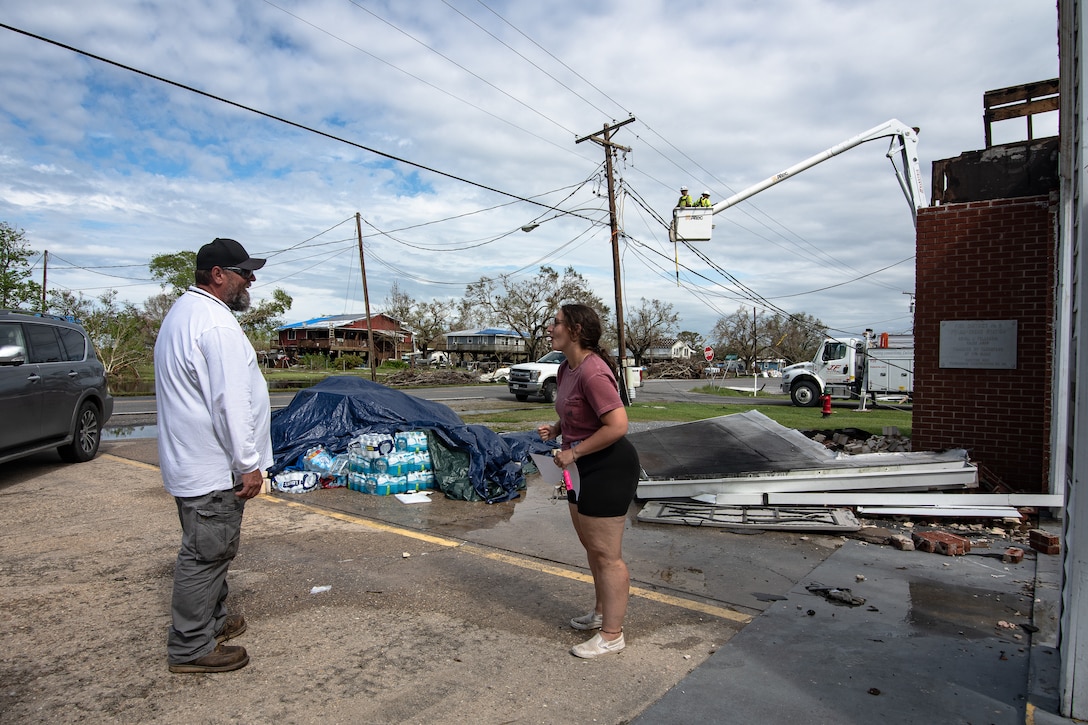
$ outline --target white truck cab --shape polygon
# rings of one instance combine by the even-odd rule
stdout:
[[[526,401],[531,396],[539,396],[547,403],[554,403],[556,398],[557,384],[557,372],[561,363],[565,361],[565,355],[558,351],[550,351],[535,362],[518,364],[510,368],[508,383],[508,390],[520,401]]]

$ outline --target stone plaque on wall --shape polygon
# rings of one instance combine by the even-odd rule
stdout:
[[[1017,365],[1017,320],[959,320],[940,322],[939,368],[1015,369]]]

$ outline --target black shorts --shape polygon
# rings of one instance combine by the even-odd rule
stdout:
[[[577,505],[578,512],[583,515],[597,517],[625,516],[630,505],[634,498],[641,470],[637,452],[632,444],[625,437],[605,449],[579,457],[576,463],[580,479],[579,494],[576,499],[573,491],[567,491],[568,501]]]

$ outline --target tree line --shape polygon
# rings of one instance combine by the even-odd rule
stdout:
[[[52,289],[43,295],[43,287],[31,278],[30,260],[37,256],[22,231],[0,221],[0,309],[18,309],[75,317],[88,330],[111,379],[138,375],[150,365],[155,336],[169,307],[193,282],[196,251],[156,255],[149,262],[148,271],[162,290],[140,304],[119,301],[116,289],[91,298],[80,292]],[[382,311],[414,333],[416,345],[425,357],[447,332],[493,327],[515,332],[524,339],[530,360],[548,352],[547,326],[562,303],[583,303],[595,309],[606,324],[604,344],[614,350],[618,339],[611,308],[589,286],[585,278],[571,266],[561,271],[542,265],[535,276],[518,280],[510,276],[484,277],[468,285],[461,300],[415,300],[394,281]],[[810,359],[826,332],[822,322],[806,314],[787,316],[741,307],[735,313],[721,317],[707,336],[680,328],[680,318],[670,303],[642,298],[625,312],[624,328],[626,348],[635,365],[644,365],[652,351],[683,342],[700,354],[707,344],[714,348],[717,360],[730,356],[750,367],[755,361],[771,357],[794,362]],[[294,300],[282,288],[274,288],[267,300],[255,300],[251,309],[236,316],[257,350],[268,351]]]

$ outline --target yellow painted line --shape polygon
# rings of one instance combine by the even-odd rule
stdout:
[[[751,622],[753,617],[728,608],[681,598],[655,591],[632,587],[630,591],[632,595],[673,606],[744,624]]]
[[[277,498],[267,497],[268,501],[276,501],[285,505],[306,510],[312,513],[363,526],[372,529],[452,548],[457,547],[467,553],[494,561],[554,576],[592,584],[592,576],[583,572],[552,565],[528,558],[489,549],[455,540],[435,536],[353,515],[328,510],[297,502],[283,501]],[[633,596],[744,624],[749,623],[754,617],[724,607],[691,600],[639,587],[631,587],[629,593]]]
[[[749,623],[753,617],[724,607],[699,602],[639,587],[631,586],[630,595],[673,606],[678,607],[741,623]],[[527,569],[582,582],[592,583],[592,576],[585,573],[553,566],[522,557],[480,548],[466,543],[462,549],[475,555]]]
[[[100,459],[106,459],[115,462],[125,463],[140,468],[157,472],[161,471],[158,465],[149,464],[110,454],[101,454],[97,457]]]
[[[589,574],[548,564],[528,558],[488,549],[456,540],[432,535],[354,515],[333,511],[299,502],[286,501],[277,497],[261,495],[261,499],[308,511],[312,513],[375,530],[450,548],[459,548],[472,555],[554,576],[591,584],[593,579]],[[749,623],[753,617],[728,608],[687,599],[639,587],[631,587],[629,593],[633,596],[744,624]],[[100,458],[125,463],[149,470],[159,471],[160,467],[108,454],[102,454]]]
[[[274,497],[261,495],[261,498],[271,502],[281,503],[290,507],[303,509],[315,514],[363,526],[372,529],[402,536],[446,547],[461,547],[463,542],[436,536],[391,525],[365,518],[312,506],[304,503],[287,501]]]

